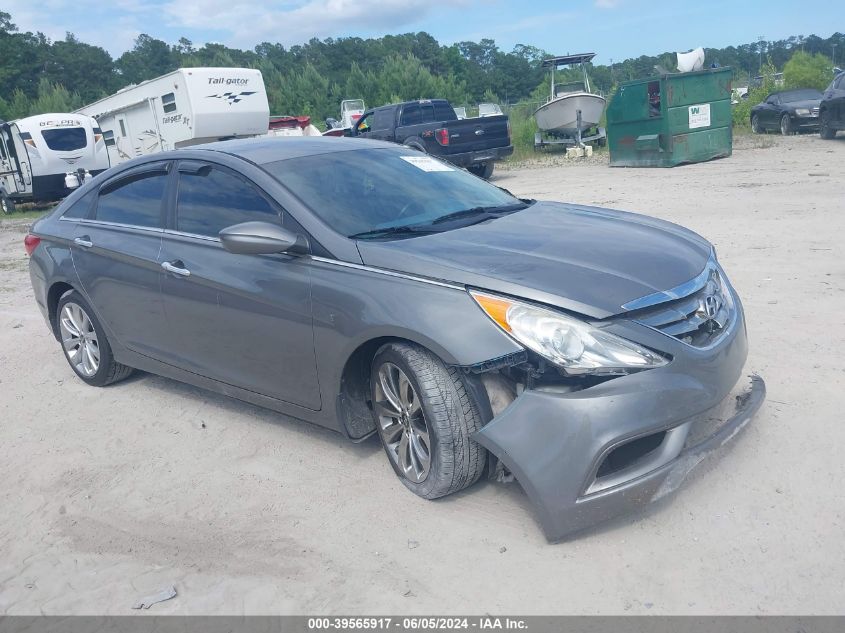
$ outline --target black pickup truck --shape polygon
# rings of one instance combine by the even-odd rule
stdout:
[[[456,113],[448,101],[435,99],[412,101],[379,107],[365,112],[350,131],[350,136],[389,141],[408,146],[443,159],[457,166],[466,168],[473,173],[484,178],[489,178],[493,172],[494,162],[513,153],[510,137],[510,127],[507,115],[502,115],[458,120]]]

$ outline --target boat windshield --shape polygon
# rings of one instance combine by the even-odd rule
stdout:
[[[555,96],[560,96],[566,94],[576,93],[581,92],[585,92],[585,86],[584,82],[568,82],[570,83],[559,84],[555,86]]]

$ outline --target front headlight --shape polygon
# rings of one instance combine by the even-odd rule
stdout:
[[[500,296],[476,291],[469,292],[486,314],[500,327],[517,341],[571,374],[596,374],[613,375],[662,366],[668,362],[665,358],[632,342],[559,312]]]
[[[806,117],[810,116],[811,113],[809,109],[803,108],[796,108],[795,111],[796,115],[802,117]]]

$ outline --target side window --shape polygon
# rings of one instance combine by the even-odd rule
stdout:
[[[364,115],[357,121],[356,126],[356,130],[358,134],[366,133],[371,131],[371,125],[373,121],[374,115],[372,112]]]
[[[140,173],[118,181],[113,184],[109,183],[101,188],[95,215],[96,220],[144,227],[159,227],[161,223],[161,209],[168,176],[165,170]]]
[[[840,90],[845,89],[845,74],[843,74],[839,76],[839,77],[836,81],[836,89]]]
[[[179,186],[176,215],[176,229],[182,232],[199,235],[216,237],[222,229],[242,222],[253,221],[280,222],[280,213],[254,186],[241,178],[221,169],[207,166],[197,171],[183,172],[179,174]]]
[[[169,113],[173,112],[177,110],[177,106],[175,102],[175,96],[172,92],[166,94],[161,97],[163,109],[164,113]]]
[[[83,196],[71,205],[68,208],[62,215],[63,218],[75,219],[86,218],[88,217],[93,203],[96,196],[96,188]]]
[[[453,108],[448,103],[442,102],[436,102],[434,105],[434,116],[437,121],[441,121],[456,120],[456,114]]]
[[[401,125],[404,126],[416,125],[422,122],[421,113],[419,104],[409,104],[403,108],[403,111],[401,119]]]
[[[434,106],[430,103],[425,104],[421,104],[422,118],[422,123],[430,123],[435,121],[434,112]]]
[[[126,137],[126,130],[124,121],[121,118],[118,122],[120,127],[121,135],[122,137]]]
[[[392,126],[394,113],[395,111],[392,107],[375,111],[374,115],[373,128],[375,130],[389,130]]]

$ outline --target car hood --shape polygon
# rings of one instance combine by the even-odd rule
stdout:
[[[358,241],[358,248],[365,265],[447,281],[530,299],[599,319],[623,312],[623,304],[658,291],[671,289],[695,277],[704,269],[712,250],[710,243],[683,227],[642,215],[591,207],[548,202],[538,202],[524,210],[501,218],[446,232],[393,241]]]

